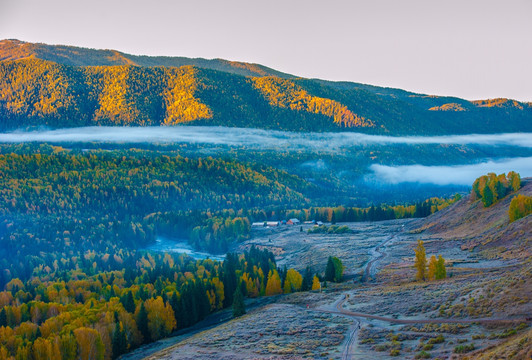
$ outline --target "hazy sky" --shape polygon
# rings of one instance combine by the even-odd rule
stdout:
[[[186,1],[176,0],[128,1],[106,0],[0,0],[0,38],[15,38],[26,41],[73,45],[96,48],[110,48],[135,54],[220,58],[258,63],[299,76],[353,81],[439,95],[451,95],[472,99],[506,97],[532,102],[532,0],[331,0],[325,1],[303,0],[196,0]]]

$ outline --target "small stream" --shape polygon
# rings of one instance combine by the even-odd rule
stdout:
[[[214,255],[207,252],[202,252],[194,250],[185,240],[181,239],[171,239],[162,237],[158,237],[155,242],[155,243],[145,248],[145,250],[156,252],[183,253],[184,253],[193,258],[200,260],[209,259],[221,261],[225,260],[225,254],[218,254]]]

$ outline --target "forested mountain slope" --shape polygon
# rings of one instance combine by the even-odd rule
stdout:
[[[66,127],[93,125],[139,126],[188,124],[193,125],[212,125],[296,131],[335,131],[346,130],[398,135],[522,132],[532,131],[532,108],[531,104],[505,99],[475,101],[410,93],[404,90],[384,88],[348,82],[333,82],[292,77],[259,65],[215,60],[177,58],[139,57],[108,50],[99,50],[25,43],[11,40],[0,41],[0,130],[39,126]]]

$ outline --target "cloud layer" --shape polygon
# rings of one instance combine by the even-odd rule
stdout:
[[[252,129],[215,127],[177,126],[179,127],[86,127],[54,130],[26,131],[18,131],[7,133],[0,133],[0,143],[45,142],[59,143],[70,142],[100,142],[123,143],[183,143],[240,146],[251,148],[293,150],[335,151],[347,148],[364,145],[385,145],[394,144],[417,145],[429,144],[466,145],[478,145],[495,146],[502,145],[526,148],[532,148],[532,133],[484,134],[417,137],[399,137],[372,135],[351,132],[335,133],[302,133]]]
[[[514,171],[520,173],[522,177],[527,177],[532,176],[532,157],[504,159],[495,161],[492,160],[477,164],[453,166],[425,166],[419,165],[397,166],[396,167],[374,164],[369,167],[373,174],[370,177],[383,183],[394,184],[409,182],[428,184],[445,185],[465,185],[469,186],[480,176],[492,172],[499,174]]]

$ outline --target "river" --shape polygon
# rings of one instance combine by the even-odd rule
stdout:
[[[144,249],[156,252],[183,253],[184,253],[193,258],[200,260],[209,259],[221,261],[225,260],[225,254],[211,254],[207,252],[202,252],[194,250],[185,240],[179,239],[170,239],[162,237],[158,237],[155,242],[155,243]]]

